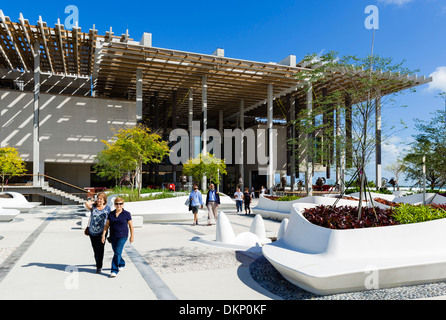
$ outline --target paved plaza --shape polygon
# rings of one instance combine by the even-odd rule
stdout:
[[[246,251],[211,245],[199,240],[201,237],[208,238],[215,235],[216,225],[207,226],[206,215],[202,217],[198,226],[192,226],[192,214],[190,223],[184,222],[158,223],[145,223],[142,228],[135,228],[135,241],[131,244],[127,242],[123,255],[127,266],[114,278],[109,278],[112,257],[113,253],[110,244],[106,244],[103,271],[97,275],[90,241],[81,228],[81,218],[85,216],[85,209],[81,206],[41,206],[26,213],[21,213],[10,223],[0,223],[0,268],[0,300],[112,300],[116,299],[141,300],[215,300],[223,301],[272,300],[282,300],[283,296],[276,295],[257,282],[250,271],[250,265],[260,260],[261,254],[258,250]],[[249,231],[254,215],[236,214],[234,210],[224,210],[236,234]],[[266,232],[277,233],[280,223],[274,220],[264,219]],[[445,299],[441,293],[430,299]]]
[[[81,206],[41,206],[26,213],[22,213],[11,222],[0,224],[0,234],[3,238],[0,242],[0,299],[54,299],[58,300],[71,299],[119,299],[180,300],[248,300],[281,299],[267,291],[254,281],[250,275],[249,266],[260,255],[252,253],[210,245],[197,241],[197,237],[205,235],[215,235],[216,225],[207,226],[206,218],[202,218],[201,225],[192,226],[192,213],[190,223],[165,223],[153,224],[145,223],[142,228],[135,228],[135,241],[131,244],[127,242],[123,256],[126,262],[126,268],[118,274],[118,278],[109,278],[112,257],[113,253],[110,244],[106,244],[103,270],[101,274],[96,274],[93,252],[89,238],[85,236],[80,225],[81,218],[85,216],[85,209]],[[235,209],[226,211],[236,234],[249,230],[253,217],[236,214]],[[266,231],[277,232],[280,222],[265,220]]]

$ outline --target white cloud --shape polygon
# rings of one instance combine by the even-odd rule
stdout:
[[[431,91],[438,90],[446,92],[446,66],[440,66],[442,67],[437,67],[437,69],[432,73],[429,76],[433,78],[433,81],[429,83],[428,88]]]
[[[400,5],[400,6],[413,1],[415,0],[379,0],[379,2],[383,2],[385,4],[393,4]]]

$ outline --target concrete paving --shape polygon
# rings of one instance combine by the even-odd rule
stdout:
[[[249,265],[260,255],[253,253],[210,245],[197,241],[197,237],[215,235],[216,225],[207,226],[206,218],[201,218],[199,226],[192,226],[192,213],[190,222],[154,223],[145,223],[142,228],[135,229],[135,240],[133,244],[127,243],[123,255],[126,262],[126,268],[120,272],[116,278],[109,278],[112,257],[113,253],[110,244],[106,243],[103,272],[96,275],[95,261],[89,237],[85,236],[81,227],[81,219],[85,214],[85,209],[81,206],[57,206],[45,207],[41,206],[26,213],[19,214],[12,222],[0,224],[0,300],[129,300],[252,300],[280,300],[281,298],[264,289],[250,276]],[[234,209],[225,211],[236,234],[249,231],[254,215],[236,214]],[[277,232],[281,222],[265,219],[266,232]],[[445,295],[433,299],[446,299]]]
[[[251,300],[280,299],[264,289],[251,278],[248,265],[255,260],[256,256],[232,249],[213,246],[196,241],[197,236],[215,234],[216,225],[208,226],[204,217],[198,226],[192,226],[192,213],[190,222],[156,224],[146,222],[143,227],[135,229],[135,241],[131,244],[127,242],[123,256],[126,262],[126,268],[120,272],[116,278],[109,278],[112,257],[113,253],[110,244],[106,244],[103,270],[101,274],[96,274],[95,262],[89,238],[83,234],[80,222],[86,211],[82,206],[59,206],[45,207],[41,206],[26,213],[21,213],[10,223],[0,223],[0,236],[4,236],[0,243],[0,300],[17,299],[69,300],[88,299],[107,300],[111,299],[154,300]],[[236,214],[234,209],[225,212],[230,219],[236,234],[249,230],[253,216]],[[266,231],[277,232],[280,222],[265,220]]]

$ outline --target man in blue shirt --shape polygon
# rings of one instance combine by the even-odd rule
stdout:
[[[201,209],[203,209],[203,205],[202,196],[201,192],[198,190],[198,186],[196,183],[193,187],[193,192],[192,190],[189,196],[190,202],[190,206],[194,215],[194,220],[193,225],[198,225],[198,220],[197,215],[199,206],[201,205]]]
[[[206,206],[208,209],[208,226],[212,225],[211,220],[212,222],[212,214],[215,221],[216,222],[217,221],[218,211],[218,207],[220,204],[220,198],[219,193],[215,190],[215,186],[211,183],[209,187],[209,188],[206,199]]]

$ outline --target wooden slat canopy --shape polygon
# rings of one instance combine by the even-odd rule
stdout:
[[[202,105],[201,96],[203,76],[207,76],[207,91],[209,118],[216,116],[219,110],[224,110],[225,118],[238,115],[240,102],[243,98],[246,116],[257,117],[265,117],[266,113],[263,107],[267,97],[267,85],[273,84],[273,93],[276,99],[289,94],[305,99],[305,93],[300,82],[296,79],[296,75],[303,70],[308,70],[301,64],[290,66],[273,63],[265,63],[154,47],[143,43],[132,41],[127,33],[120,37],[114,36],[111,29],[102,37],[94,27],[87,32],[83,32],[78,26],[68,31],[59,21],[52,29],[40,16],[37,25],[31,25],[21,14],[18,22],[12,22],[0,9],[0,79],[23,80],[26,86],[32,79],[34,60],[34,45],[38,41],[41,58],[41,71],[52,85],[47,85],[46,92],[55,93],[88,94],[90,78],[96,97],[136,100],[136,69],[141,68],[143,75],[143,91],[144,103],[148,103],[151,97],[156,93],[160,104],[171,108],[173,91],[178,98],[178,119],[187,119],[187,96],[193,89],[194,95],[194,113],[200,114]],[[402,90],[432,81],[431,78],[383,73],[377,75],[394,81],[380,89],[383,95]],[[324,88],[333,91],[356,85],[350,74],[337,71],[329,74],[323,84],[313,84],[314,92],[319,95]],[[284,119],[284,112],[279,108],[274,108],[274,117]],[[357,79],[366,76],[366,72],[359,70],[354,72]],[[70,90],[65,90],[64,86],[71,86]],[[71,77],[70,81],[62,80]]]

